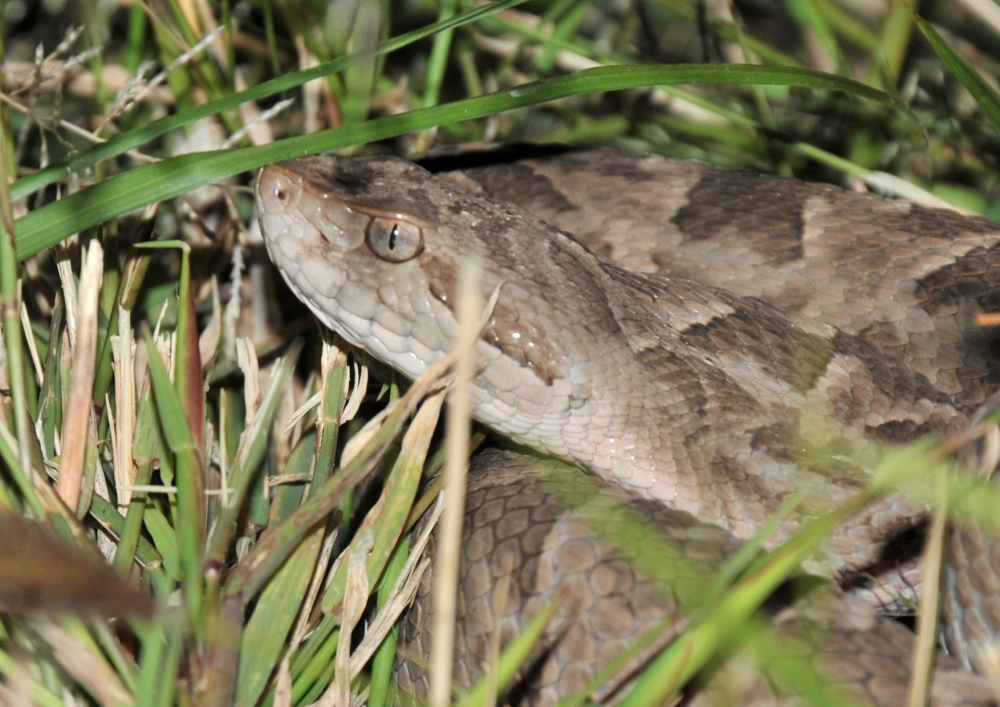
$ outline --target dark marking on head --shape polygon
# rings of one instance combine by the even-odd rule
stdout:
[[[780,181],[745,171],[712,171],[708,178],[704,179],[689,192],[687,204],[678,211],[671,221],[691,240],[703,240],[721,237],[742,237],[750,245],[767,254],[770,261],[779,264],[801,258],[803,254],[802,237],[804,226],[802,211],[805,203],[810,194],[807,185],[793,181]],[[734,218],[734,204],[745,203],[749,199],[757,203],[738,218]],[[765,178],[768,188],[762,191],[751,183]]]
[[[454,314],[456,310],[455,298],[457,293],[457,272],[452,261],[445,258],[439,258],[431,250],[425,250],[418,258],[419,264],[424,273],[430,288],[432,296],[446,306]]]
[[[348,194],[357,195],[366,194],[372,187],[377,174],[367,162],[358,160],[339,160],[330,167],[321,163],[317,166],[325,172],[326,179],[330,184],[335,185]]]
[[[305,179],[316,187],[343,195],[364,195],[370,190],[376,172],[363,160],[327,160],[312,158],[302,158],[282,163],[302,175]]]
[[[551,343],[543,331],[533,326],[530,322],[519,317],[517,311],[507,306],[501,297],[494,309],[493,315],[481,335],[482,340],[498,349],[521,366],[529,368],[548,385],[552,385],[555,380],[564,377]]]
[[[333,176],[333,180],[345,191],[352,194],[363,193],[369,187],[370,181],[363,178],[356,170],[351,172],[343,171],[338,171]]]
[[[432,176],[424,169],[407,161],[393,157],[380,157],[348,159],[331,155],[324,158],[301,158],[280,163],[287,169],[301,175],[310,188],[328,197],[332,208],[343,206],[369,215],[410,220],[419,226],[435,225],[437,221],[437,210],[431,194],[433,190]]]
[[[601,175],[610,178],[621,178],[629,182],[638,183],[654,180],[658,180],[662,177],[644,168],[641,160],[634,155],[621,153],[611,150],[603,150],[596,153],[599,157],[599,161],[595,165],[595,152],[573,152],[559,158],[560,168],[569,173],[599,171]]]
[[[515,310],[507,306],[502,295],[494,309],[493,315],[482,331],[481,340],[497,349],[523,367],[531,368],[547,385],[551,385],[554,380],[563,376],[549,342],[543,331],[537,329],[529,322],[521,319]],[[456,299],[458,272],[450,260],[438,257],[426,250],[419,257],[419,263],[426,276],[433,297],[440,301],[457,317]],[[484,297],[490,294],[485,292]]]
[[[533,199],[541,201],[557,211],[562,211],[576,208],[544,175],[538,174],[530,165],[514,164],[502,171],[493,169],[470,169],[465,172],[480,185],[488,195],[500,201],[521,202],[524,194],[531,194]]]
[[[502,166],[506,166],[518,161],[528,159],[544,159],[554,157],[558,158],[572,152],[573,148],[556,144],[545,145],[525,143],[509,143],[484,149],[469,150],[460,148],[450,151],[446,147],[432,155],[425,155],[415,160],[417,164],[435,174],[442,172]]]

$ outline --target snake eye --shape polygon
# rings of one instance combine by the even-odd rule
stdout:
[[[366,231],[366,241],[368,246],[375,255],[384,260],[397,263],[407,261],[419,255],[423,247],[423,236],[422,229],[414,224],[403,220],[378,217],[372,217]]]

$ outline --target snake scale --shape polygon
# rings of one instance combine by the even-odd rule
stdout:
[[[974,314],[1000,306],[1000,228],[992,221],[892,202],[827,186],[601,149],[513,159],[502,153],[426,161],[439,177],[403,159],[318,156],[265,167],[256,179],[258,217],[270,255],[291,288],[330,328],[411,379],[453,347],[457,334],[454,312],[458,265],[469,256],[481,260],[484,297],[500,286],[500,297],[476,347],[480,367],[473,385],[473,415],[504,438],[553,459],[573,462],[628,492],[634,512],[650,520],[697,562],[711,568],[757,531],[785,501],[807,488],[804,502],[769,535],[770,546],[788,539],[804,519],[852,496],[863,484],[854,461],[821,473],[802,461],[802,448],[815,442],[835,452],[866,438],[896,442],[963,429],[1000,381],[993,335],[971,325]],[[549,705],[581,688],[649,628],[676,615],[682,601],[632,569],[622,545],[601,540],[600,525],[573,503],[591,493],[575,487],[557,493],[538,481],[538,465],[519,451],[493,449],[474,458],[466,518],[456,680],[467,687],[479,677],[491,653],[496,611],[502,611],[501,636],[506,642],[551,597],[563,599],[545,646],[505,696],[513,704]],[[837,578],[844,589],[822,606],[774,602],[774,621],[804,636],[823,630],[822,674],[881,705],[901,704],[906,695],[910,633],[870,608],[916,587],[922,506],[890,496],[870,505],[842,526],[805,570]],[[951,571],[947,636],[960,661],[973,665],[996,620],[990,617],[991,573]],[[780,686],[759,678],[735,680],[733,670],[714,670],[686,693],[693,705],[725,695],[735,704],[784,704]],[[942,656],[935,671],[932,704],[996,704],[988,683]],[[426,591],[403,629],[408,651],[419,654],[427,646]],[[972,533],[957,536],[956,547],[974,563],[990,555],[989,541]],[[592,696],[613,702],[644,654]],[[420,691],[426,678],[417,660],[400,667],[401,683]],[[510,578],[508,596],[497,610],[492,587],[502,575]],[[802,424],[815,417],[833,425]],[[803,439],[810,428],[822,439]]]

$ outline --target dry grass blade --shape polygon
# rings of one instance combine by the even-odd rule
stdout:
[[[369,550],[367,565],[368,580],[373,583],[379,580],[405,528],[409,511],[413,504],[426,462],[428,449],[437,425],[444,399],[444,390],[439,390],[428,397],[420,407],[403,438],[399,454],[386,479],[381,495],[365,516],[352,542],[365,539],[370,532],[374,535],[373,551]],[[338,561],[340,569],[335,568],[321,606],[326,614],[337,614],[346,596],[343,561],[344,554],[349,558],[352,551],[350,546]]]
[[[35,625],[35,629],[38,633],[52,649],[54,656],[61,667],[87,688],[99,704],[108,706],[117,705],[131,706],[135,704],[134,696],[117,675],[114,669],[93,646],[82,641],[67,629],[54,623],[41,622]]]
[[[439,538],[434,580],[435,606],[433,621],[431,655],[431,681],[429,702],[432,707],[447,707],[451,700],[451,686],[454,645],[454,627],[457,603],[456,594],[463,521],[469,448],[468,443],[471,431],[471,385],[475,364],[475,344],[482,330],[482,322],[494,308],[491,302],[484,317],[479,295],[480,265],[474,261],[460,264],[458,291],[458,323],[460,334],[456,347],[455,382],[450,398],[447,434],[448,454],[445,469],[445,510],[439,529]]]
[[[79,308],[76,315],[75,340],[73,348],[73,371],[66,417],[62,435],[63,451],[56,490],[71,511],[76,512],[83,492],[84,464],[88,448],[93,449],[97,441],[91,435],[91,403],[93,388],[97,339],[98,296],[101,284],[104,253],[97,240],[91,242],[80,279]]]
[[[354,629],[361,618],[367,605],[370,589],[366,565],[367,556],[374,546],[374,533],[368,532],[356,539],[348,556],[347,569],[347,583],[341,618],[341,631],[336,654],[336,678],[334,684],[319,702],[319,707],[350,707],[351,701],[350,649]]]
[[[122,307],[118,307],[118,335],[111,338],[112,354],[114,363],[116,424],[112,426],[113,440],[115,480],[118,490],[118,506],[124,514],[131,499],[131,492],[127,487],[135,481],[134,470],[133,442],[136,429],[135,343],[130,311]]]
[[[908,703],[909,707],[921,707],[927,704],[938,636],[938,619],[940,608],[940,591],[947,534],[947,486],[942,475],[938,502],[932,510],[932,518],[923,554],[924,563],[923,586],[920,602],[911,668],[912,673]]]

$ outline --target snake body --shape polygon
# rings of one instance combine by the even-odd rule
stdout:
[[[573,462],[637,496],[644,513],[688,514],[694,519],[660,521],[680,536],[715,531],[724,539],[702,545],[720,549],[753,535],[790,496],[811,488],[804,504],[769,537],[772,544],[787,540],[804,519],[858,491],[861,481],[855,463],[821,473],[802,463],[801,447],[816,444],[834,450],[865,439],[907,441],[923,433],[961,430],[1000,374],[982,335],[970,334],[969,317],[990,307],[1000,290],[1000,230],[990,221],[893,203],[817,185],[712,169],[702,165],[602,150],[460,170],[441,179],[408,162],[390,158],[306,158],[264,168],[257,180],[258,214],[269,252],[291,288],[326,325],[412,379],[454,346],[457,334],[454,312],[458,267],[467,257],[482,261],[484,296],[500,286],[500,298],[476,348],[481,365],[473,386],[474,416],[504,437],[553,457]],[[580,519],[532,480],[523,460],[507,455],[479,459],[467,520],[463,673],[467,684],[476,677],[489,640],[489,576],[514,572],[507,619],[517,625],[559,585],[578,583],[562,629],[552,628],[552,645],[508,697],[518,703],[547,704],[584,684],[647,624],[674,614],[674,602],[656,594],[601,542],[579,534]],[[871,505],[837,530],[824,555],[807,566],[881,602],[913,581],[909,559],[894,543],[920,523],[922,507],[892,497]],[[859,637],[896,636],[865,653],[882,655],[905,640],[851,597],[840,597],[828,623],[852,657]],[[855,685],[879,704],[897,704],[906,685],[905,667],[890,678],[869,663],[861,670],[833,669],[831,679]],[[992,694],[974,677],[944,664],[938,669],[937,704],[991,704]],[[411,616],[411,648],[420,648],[423,607]],[[774,703],[756,682],[745,702]],[[414,685],[423,680],[418,668],[404,670]]]

